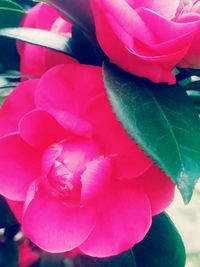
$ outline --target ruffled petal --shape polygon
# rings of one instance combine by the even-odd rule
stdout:
[[[85,242],[79,247],[82,252],[88,255],[96,257],[106,257],[118,254],[123,251],[127,250],[135,244],[143,239],[149,228],[151,223],[151,208],[147,197],[138,184],[133,184],[129,183],[125,184],[115,183],[109,191],[101,195],[98,213],[98,219],[95,227]]]
[[[145,191],[148,196],[149,200],[151,204],[152,214],[154,215],[158,214],[166,209],[173,200],[174,196],[175,189],[175,185],[165,173],[154,164],[149,169],[149,170],[144,173],[139,179],[143,185]]]
[[[0,148],[1,146],[0,155],[0,193],[7,198],[13,200],[17,201],[21,201],[25,200],[26,194],[29,187],[33,180],[39,176],[40,170],[40,161],[41,156],[34,149],[24,142],[18,134],[13,134],[4,137],[0,139]]]
[[[23,229],[25,234],[31,241],[44,250],[53,253],[64,252],[69,251],[75,248],[81,244],[88,236],[92,230],[95,224],[96,219],[95,208],[88,206],[80,208],[69,208],[62,202],[47,193],[43,189],[39,189],[36,193],[33,199],[28,206],[24,214],[23,221]]]
[[[168,19],[170,19],[174,18],[176,14],[179,10],[182,5],[182,1],[178,0],[168,0],[170,1],[162,0],[139,0],[141,1],[133,0],[126,0],[131,6],[132,8],[136,9],[141,7],[145,7],[152,10]]]
[[[126,30],[126,27],[118,23],[118,16],[114,17],[116,18],[106,16],[106,13],[100,8],[101,4],[99,1],[94,1],[92,7],[93,5],[93,12],[95,20],[96,33],[99,43],[104,51],[111,60],[116,64],[128,72],[137,76],[147,78],[157,83],[162,82],[166,82],[170,84],[175,83],[175,78],[172,72],[172,68],[167,68],[158,62],[149,62],[139,58],[130,50],[133,49],[133,37],[142,40],[145,35],[145,41],[150,44],[155,43],[155,38],[152,34],[148,29],[144,29],[144,31],[138,31],[139,27],[135,23],[136,27],[133,32],[131,29],[128,33]],[[121,16],[125,17],[123,11]],[[139,32],[141,35],[135,34]],[[134,23],[130,23],[131,25]],[[123,21],[123,19],[120,20]]]
[[[65,131],[51,115],[46,112],[42,110],[33,110],[28,113],[23,117],[22,118],[19,124],[19,132],[22,138],[29,144],[39,149],[43,149],[51,145],[60,141],[70,135],[70,134]]]
[[[22,22],[21,23],[21,27],[36,28],[47,30],[51,30],[51,28],[56,19],[59,17],[59,14],[56,9],[45,3],[39,3],[36,5],[27,12],[23,18]],[[23,51],[27,44],[23,42],[17,42],[17,48],[20,55],[22,55]]]
[[[86,203],[89,201],[95,201],[99,194],[101,194],[103,190],[107,187],[111,177],[112,172],[112,168],[110,159],[102,156],[100,156],[100,157],[88,162],[86,165],[86,169],[85,170],[81,176],[81,181],[82,185],[81,190],[81,201],[82,203]]]
[[[144,172],[151,166],[152,162],[132,139],[131,139],[117,119],[116,115],[113,112],[110,104],[108,100],[105,92],[101,92],[103,93],[91,99],[86,109],[85,115],[86,119],[90,122],[93,127],[93,137],[100,147],[104,155],[110,157],[114,166],[113,169],[115,178],[122,179],[132,178],[136,177]]]
[[[45,52],[46,48],[30,44],[25,44],[23,51],[23,54],[21,55],[20,64],[20,70],[22,74],[27,75],[32,77],[30,78],[39,78],[47,69],[45,65]]]
[[[65,65],[60,65],[53,68],[44,74],[40,80],[36,93],[36,103],[38,107],[41,107],[45,110],[51,112],[51,110],[56,110],[65,111],[71,113],[75,115],[79,115],[84,108],[88,101],[92,96],[97,94],[103,90],[103,82],[102,75],[100,67],[91,66],[76,64],[67,64]]]
[[[18,125],[19,121],[24,114],[31,110],[35,108],[34,99],[34,92],[38,82],[37,80],[29,80],[31,81],[24,82],[19,84],[9,96],[8,96],[0,109],[0,136],[2,136],[5,134],[9,134],[7,133],[18,131]]]

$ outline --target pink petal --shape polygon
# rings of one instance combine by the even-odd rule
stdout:
[[[101,27],[106,29],[106,24],[108,23],[110,28],[123,43],[127,45],[131,40],[133,36],[143,40],[144,35],[147,41],[151,43],[153,37],[151,33],[140,17],[137,13],[137,11],[130,7],[130,6],[126,1],[122,0],[115,1],[109,0],[93,0],[92,3],[93,12],[95,20],[95,24],[98,38],[99,34],[104,35],[104,32],[100,32],[100,28],[99,27],[102,23]],[[110,39],[110,36],[106,34],[105,38]],[[114,46],[114,42],[109,45]]]
[[[137,31],[142,28],[134,24],[137,26],[135,30],[126,31],[126,26],[123,26],[120,24],[123,19],[118,24],[118,17],[124,17],[123,11],[121,16],[114,16],[116,17],[108,16],[100,7],[102,3],[94,4],[99,1],[95,1],[93,4],[93,12],[95,20],[96,32],[99,43],[101,47],[111,60],[111,61],[119,66],[128,72],[141,77],[145,77],[157,83],[160,82],[167,82],[171,84],[175,83],[175,78],[172,73],[172,69],[167,69],[158,62],[148,62],[139,58],[130,51],[133,43],[133,37],[137,37],[137,38],[142,40],[144,36],[147,43],[152,43],[155,41],[154,38],[148,29]],[[130,20],[128,18],[127,25],[131,25]],[[117,10],[120,12],[120,9]],[[129,47],[129,49],[126,48]]]
[[[0,155],[0,174],[1,172],[0,181],[0,193],[9,199],[17,201],[24,201],[28,188],[33,180],[37,177],[40,172],[40,155],[20,138],[19,134],[13,134],[4,137],[0,139],[0,148],[1,146]]]
[[[59,14],[57,10],[51,6],[47,4],[43,3],[42,2],[38,13],[36,17],[35,17],[37,24],[36,23],[36,28],[48,30],[51,30],[52,26],[57,19],[59,18]]]
[[[88,101],[92,96],[97,94],[102,91],[103,85],[102,75],[100,67],[89,66],[85,65],[75,64],[67,64],[54,67],[42,76],[39,83],[36,93],[36,103],[38,107],[42,107],[45,111],[57,110],[64,111],[75,115],[79,114],[85,106]]]
[[[47,69],[45,65],[45,52],[46,48],[34,45],[28,44],[27,43],[24,47],[23,53],[21,54],[20,65],[20,72],[23,74],[31,76],[31,78],[39,78]]]
[[[59,17],[54,23],[52,26],[51,30],[54,32],[59,33],[61,33],[68,36],[70,35],[71,37],[71,31],[72,25],[69,21],[62,19],[64,18]]]
[[[94,207],[90,207],[88,206],[80,208],[69,208],[62,202],[50,195],[42,189],[39,189],[31,202],[27,208],[24,215],[23,220],[23,229],[26,235],[31,241],[44,250],[53,253],[63,252],[71,250],[78,246],[86,239],[93,228],[95,223],[95,211]]]
[[[81,177],[82,188],[81,189],[81,202],[84,203],[88,203],[86,202],[91,201],[96,198],[97,198],[100,193],[107,187],[111,177],[112,169],[111,162],[109,158],[107,158],[100,156],[102,157],[100,157],[88,162],[86,165],[86,169],[83,173]]]
[[[43,71],[43,73],[49,69],[55,66],[62,64],[76,64],[79,62],[76,59],[69,56],[49,49],[45,49],[45,71]]]
[[[23,19],[21,23],[21,27],[36,28],[47,30],[50,30],[52,26],[55,21],[59,16],[57,10],[52,7],[51,6],[44,3],[39,3],[36,5],[27,12],[23,18]],[[17,42],[17,48],[20,55],[22,55],[23,51],[27,44],[22,42]]]
[[[75,134],[79,135],[83,135],[89,137],[91,136],[92,127],[90,123],[79,116],[77,116],[71,113],[66,111],[58,110],[52,108],[52,109],[48,111],[56,120],[62,127],[68,131],[70,131]]]
[[[59,16],[58,12],[53,8],[51,6],[44,3],[39,3],[36,5],[27,12],[24,19],[23,20],[22,26],[25,27],[33,28],[37,28],[49,30],[51,29],[52,25]]]
[[[149,169],[149,170],[144,173],[139,179],[142,183],[145,191],[148,196],[149,200],[151,204],[152,214],[154,215],[158,214],[166,209],[173,200],[174,197],[175,185],[170,179],[170,178],[165,175],[165,173],[154,164]]]
[[[182,1],[178,0],[168,0],[170,1],[162,0],[139,0],[141,1],[133,0],[126,0],[132,7],[132,8],[136,9],[140,7],[145,7],[156,12],[157,13],[169,19],[172,19],[176,14],[179,9],[182,5]]]
[[[58,66],[48,71],[40,80],[38,89],[36,92],[36,102],[37,106],[42,108],[50,113],[64,128],[72,131],[78,134],[90,133],[91,127],[90,123],[85,120],[81,114],[90,98],[94,96],[103,90],[104,90],[102,76],[101,72],[101,68],[92,66],[81,65],[77,64],[73,65],[69,64]]]
[[[22,138],[29,144],[39,149],[43,149],[54,143],[56,143],[67,137],[69,135],[57,122],[51,115],[46,112],[42,110],[33,110],[28,113],[23,117],[22,118],[19,124],[19,132]]]
[[[151,223],[151,211],[149,202],[145,193],[141,190],[140,185],[128,183],[117,183],[111,185],[110,191],[103,193],[99,202],[99,209],[97,209],[98,215],[98,219],[95,227],[85,242],[79,247],[82,252],[88,255],[96,257],[106,257],[118,254],[129,249],[138,242],[143,239],[149,228]]]
[[[7,97],[0,110],[0,136],[13,132],[18,130],[18,125],[19,121],[24,114],[30,110],[35,108],[34,99],[34,92],[38,82],[37,80],[29,80],[31,81],[24,82],[19,84],[9,96]]]
[[[110,104],[108,100],[105,92],[101,92],[103,93],[95,98],[92,98],[88,104],[85,114],[86,119],[92,124],[93,128],[93,137],[100,147],[104,155],[108,156],[112,161],[115,178],[124,179],[136,177],[144,172],[151,166],[152,162],[145,154],[136,144],[129,136],[124,129],[117,119],[116,115],[113,112]]]
[[[173,21],[170,21],[156,14],[150,10],[143,8],[138,9],[138,13],[146,25],[148,25],[148,29],[154,34],[155,38],[156,41],[157,39],[157,43],[161,43],[167,41],[171,39],[181,38],[185,36],[186,35],[190,35],[192,36],[194,32],[198,29],[198,23],[190,23],[186,24],[182,23],[177,23]],[[145,37],[142,39],[146,41],[146,38]],[[159,24],[159,27],[155,27],[155,26]],[[165,34],[162,34],[164,30]]]

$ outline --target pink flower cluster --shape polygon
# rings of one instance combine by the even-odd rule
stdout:
[[[50,252],[67,252],[75,249],[84,254],[99,257],[112,256],[128,249],[143,239],[151,225],[152,216],[161,213],[171,202],[174,195],[174,184],[145,154],[128,135],[113,112],[105,91],[101,67],[79,64],[76,60],[41,47],[19,43],[18,48],[21,58],[21,72],[30,75],[32,79],[21,82],[7,98],[0,110],[0,192],[7,200],[11,208],[22,225],[25,235],[40,248]],[[190,6],[183,7],[180,1],[113,0],[91,0],[98,40],[103,49],[113,62],[132,73],[159,82],[173,83],[175,79],[171,71],[176,64],[185,67],[192,62],[192,67],[199,66],[198,58],[194,56],[200,50],[195,41],[199,39],[199,1],[192,2]],[[45,4],[38,4],[28,12],[22,22],[23,26],[34,27],[69,35],[71,31],[71,24],[60,17],[54,9]]]

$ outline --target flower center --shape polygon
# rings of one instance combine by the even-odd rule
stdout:
[[[69,196],[73,191],[78,189],[79,192],[81,188],[81,182],[80,177],[82,173],[82,171],[81,170],[75,171],[70,170],[67,164],[68,160],[64,160],[64,162],[57,160],[56,160],[50,171],[48,175],[48,181],[51,186],[55,189],[56,189],[59,194],[63,196]]]
[[[69,140],[65,140],[57,144],[50,146],[47,150],[44,155],[43,161],[44,177],[44,183],[46,187],[50,193],[68,203],[80,201],[82,184],[81,177],[85,170],[88,163],[93,160],[97,157],[99,157],[99,151],[96,145],[92,140],[86,138],[82,138],[74,138]]]

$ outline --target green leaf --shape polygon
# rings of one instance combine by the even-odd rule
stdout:
[[[94,31],[94,27],[93,23],[92,14],[90,7],[90,1],[88,0],[64,0],[66,1],[60,0],[45,0],[43,1],[51,5],[67,18],[69,18],[73,23],[75,25],[79,27],[84,31],[88,32],[92,32]]]
[[[19,40],[25,42],[32,44],[41,46],[64,53],[68,54],[73,57],[73,54],[70,47],[68,43],[70,39],[70,38],[60,35],[56,33],[47,31],[45,30],[29,28],[22,28],[18,27],[20,28],[6,28],[0,29],[0,36],[6,37]]]
[[[147,80],[130,75],[112,64],[106,63],[103,68],[104,80],[108,96],[114,111],[128,133],[135,141],[164,171],[176,184],[182,195],[186,204],[190,201],[194,187],[200,175],[200,123],[197,112],[194,108],[192,103],[183,89],[179,85],[169,86],[166,84],[155,84]]]
[[[11,240],[6,240],[5,242],[1,243],[0,244],[0,266],[3,267],[18,267],[18,253],[17,246],[15,242]]]
[[[192,82],[185,86],[185,90],[190,91],[196,91],[200,92],[200,81],[199,80],[197,81]]]
[[[182,240],[176,228],[173,223],[170,219],[167,214],[163,213],[153,218],[152,225],[149,231],[143,240],[135,246],[130,250],[116,256],[107,258],[96,258],[85,256],[80,256],[80,266],[83,267],[185,267],[185,258],[186,260],[185,249]]]
[[[13,2],[9,1],[0,1],[0,29],[6,27],[17,27],[19,24],[24,14],[24,12],[20,7],[19,5]],[[15,41],[6,39],[1,37],[0,40],[0,71],[4,71],[7,69],[14,68],[12,69],[18,68],[18,63],[19,59],[17,54]]]
[[[13,8],[1,7],[0,5],[0,28],[9,27],[18,26],[21,20],[24,13],[22,10],[12,9]]]
[[[7,204],[4,198],[0,195],[0,228],[5,228],[10,227],[14,225],[17,225],[18,224],[15,218]]]
[[[170,219],[167,214],[163,213],[154,217],[153,220],[152,225],[149,231],[143,241],[133,247],[133,252],[137,263],[137,267],[184,267],[186,258],[184,245],[180,236],[176,228],[173,223]]]
[[[83,267],[137,267],[134,255],[131,249],[130,251],[128,251],[116,256],[105,258],[95,258],[87,256],[80,256],[80,266]],[[160,267],[162,267],[161,265]]]
[[[0,7],[9,8],[17,10],[25,11],[24,10],[18,3],[8,0],[0,0]]]

